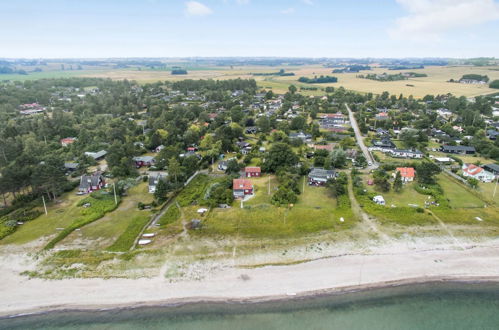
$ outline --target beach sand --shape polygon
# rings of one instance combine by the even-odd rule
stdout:
[[[236,266],[224,267],[208,273],[200,280],[186,279],[172,282],[164,277],[164,268],[161,274],[153,278],[127,279],[74,279],[54,280],[32,279],[19,275],[22,271],[33,266],[35,262],[23,253],[9,253],[3,248],[0,260],[0,290],[2,297],[0,301],[0,316],[65,309],[96,309],[135,306],[143,306],[204,301],[257,301],[290,298],[313,294],[345,291],[429,281],[499,281],[499,240],[490,240],[478,243],[470,242],[458,245],[430,243],[410,246],[404,241],[395,241],[381,244],[363,252],[343,253],[293,265],[244,268]]]

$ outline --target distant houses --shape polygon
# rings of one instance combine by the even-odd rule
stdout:
[[[60,140],[61,145],[64,147],[66,147],[73,143],[77,141],[77,138],[73,137],[67,137],[69,138],[64,138]]]
[[[79,190],[79,192],[85,193],[89,193],[93,191],[99,190],[104,187],[105,183],[105,179],[104,178],[100,172],[97,172],[90,175],[82,175],[80,179]]]
[[[462,154],[475,154],[476,151],[474,147],[468,146],[457,146],[443,145],[442,147],[441,145],[440,151],[445,152],[443,153]]]
[[[84,154],[89,157],[93,158],[95,160],[99,160],[103,159],[107,154],[107,151],[103,150],[96,152],[85,152]]]
[[[249,180],[245,179],[234,179],[233,182],[233,194],[234,198],[238,199],[242,199],[246,196],[251,195],[253,194],[254,190],[253,184]]]

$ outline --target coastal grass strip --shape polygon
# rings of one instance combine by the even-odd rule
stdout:
[[[75,230],[95,221],[103,217],[107,213],[116,209],[119,204],[119,199],[117,204],[116,204],[112,195],[96,195],[92,194],[78,203],[76,207],[81,207],[87,203],[91,205],[86,208],[82,208],[80,212],[81,215],[74,220],[72,224],[63,230],[44,247],[45,250],[51,250],[59,242],[65,238]]]
[[[111,246],[108,247],[107,250],[113,252],[125,252],[130,250],[134,243],[137,237],[150,220],[149,216],[143,215],[145,216],[138,216],[134,217],[126,229]]]

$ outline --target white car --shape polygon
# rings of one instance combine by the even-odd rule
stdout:
[[[371,166],[374,164],[372,162],[368,162],[368,165]]]

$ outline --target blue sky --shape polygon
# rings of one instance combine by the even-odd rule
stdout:
[[[164,0],[72,0],[0,0],[0,57],[50,58],[71,57],[101,58],[106,57],[174,57],[197,56],[266,56],[311,57],[455,57],[499,56],[499,3],[494,0],[352,0],[348,1],[330,0],[208,0],[190,1]]]

